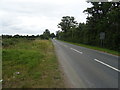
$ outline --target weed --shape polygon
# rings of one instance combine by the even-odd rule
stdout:
[[[22,39],[16,38],[18,39],[13,39],[3,40],[3,52],[2,50],[3,56],[3,66],[2,64],[3,70],[3,88],[51,88],[64,87],[64,84],[62,79],[60,75],[60,72],[58,66],[57,60],[55,55],[53,46],[51,41],[47,40],[32,40]],[[57,79],[55,78],[59,78],[59,80]]]

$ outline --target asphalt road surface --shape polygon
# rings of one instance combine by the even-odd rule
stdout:
[[[111,55],[106,53],[90,49],[84,47],[78,46],[71,44],[66,43],[61,41],[59,41],[55,39],[52,40],[52,41],[55,47],[56,53],[58,57],[59,61],[60,64],[63,69],[63,73],[64,72],[66,76],[68,81],[73,88],[118,88],[118,74],[120,71],[118,68],[118,56]]]

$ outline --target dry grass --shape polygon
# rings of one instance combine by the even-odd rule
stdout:
[[[63,88],[64,86],[63,79],[61,78],[60,71],[58,67],[58,63],[56,58],[53,45],[51,41],[47,40],[35,40],[31,41],[27,40],[20,40],[22,39],[18,40],[18,43],[16,42],[13,43],[15,44],[10,46],[8,43],[8,46],[3,48],[3,88]],[[9,40],[12,41],[14,40]]]

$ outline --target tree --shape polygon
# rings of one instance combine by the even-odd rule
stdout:
[[[69,29],[70,31],[70,28],[75,27],[77,23],[75,20],[75,18],[71,16],[66,16],[62,17],[61,21],[58,25],[58,27],[62,29],[62,31],[66,33]]]
[[[55,38],[55,34],[53,33],[52,32],[50,36],[52,39]]]
[[[59,39],[69,41],[71,42],[82,43],[94,46],[101,46],[101,44],[100,33],[103,32],[105,33],[105,39],[103,40],[104,48],[106,48],[114,50],[120,50],[120,42],[119,44],[120,34],[119,30],[120,26],[120,18],[119,20],[120,14],[120,3],[118,2],[90,2],[92,5],[92,7],[88,8],[85,10],[83,12],[88,14],[87,21],[86,23],[81,23],[77,24],[77,23],[74,18],[75,17],[66,16],[62,17],[61,21],[58,25],[59,29],[60,27],[62,31],[57,31],[56,36]]]
[[[62,33],[63,40],[67,40],[68,38],[71,39],[68,37],[73,37],[73,33],[74,27],[75,29],[77,25],[77,21],[75,21],[75,18],[71,16],[65,16],[63,17],[62,17],[61,21],[58,25],[59,29],[60,27],[62,31],[61,33]]]
[[[21,36],[17,34],[13,36],[15,37],[13,38],[19,38]]]
[[[43,31],[43,35],[44,39],[49,39],[50,37],[50,31],[48,29],[45,29],[44,33]]]
[[[119,47],[118,40],[119,42],[118,37],[120,34],[120,32],[118,30],[119,25],[120,27],[119,23],[120,24],[119,18],[120,14],[120,3],[118,2],[91,2],[93,6],[91,8],[87,8],[87,9],[83,11],[87,13],[88,13],[90,17],[87,17],[87,25],[89,37],[89,44],[94,45],[100,46],[100,41],[99,36],[100,32],[105,32],[106,36],[105,40],[104,41],[104,47],[111,49],[117,50],[117,47]]]

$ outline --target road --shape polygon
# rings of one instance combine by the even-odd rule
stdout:
[[[118,88],[118,74],[120,71],[118,68],[118,56],[111,55],[106,53],[90,49],[84,47],[78,46],[71,44],[56,40],[57,39],[53,39],[52,41],[55,47],[56,53],[58,57],[59,61],[60,64],[62,68],[64,73],[66,76],[68,81],[73,88]]]

